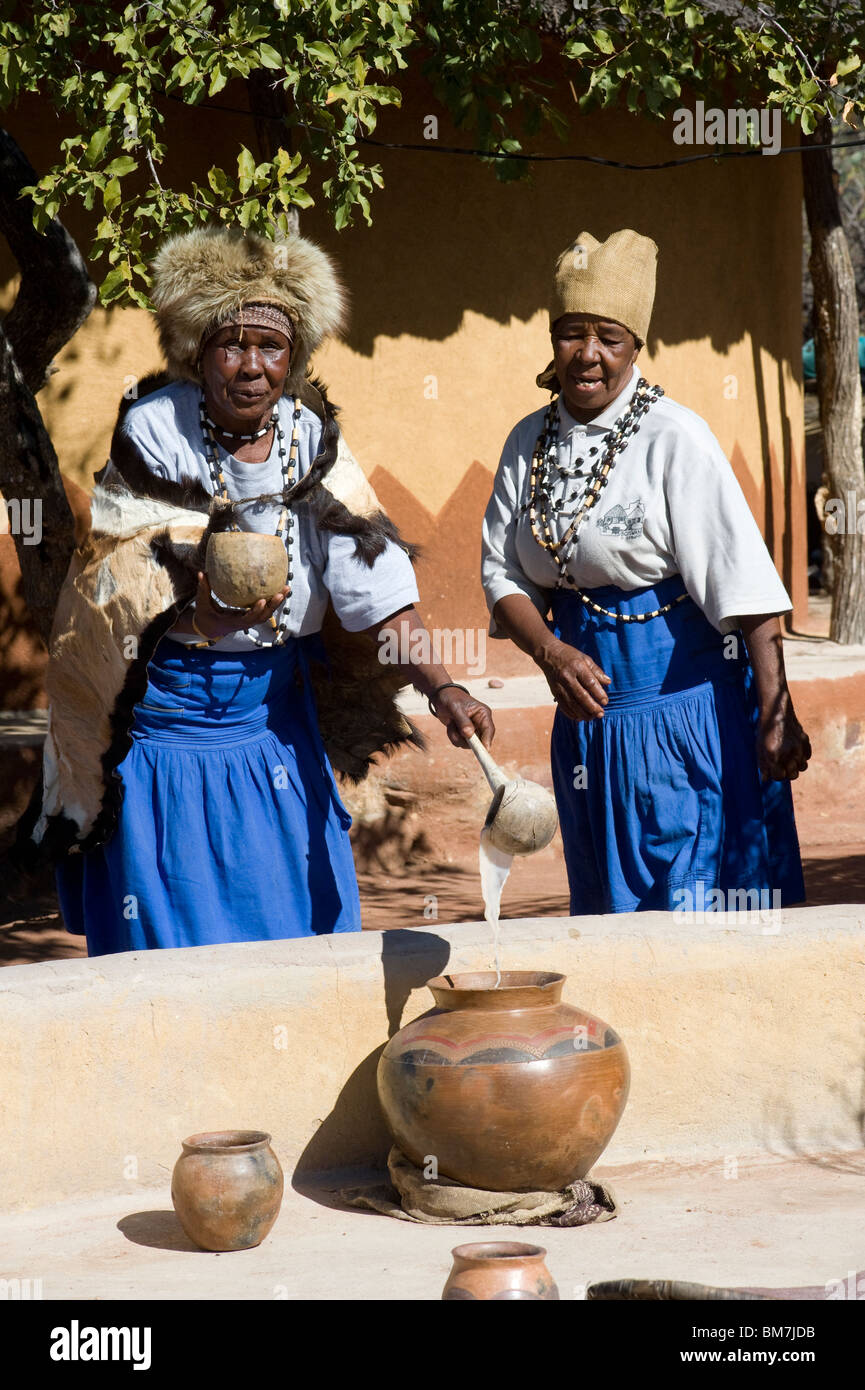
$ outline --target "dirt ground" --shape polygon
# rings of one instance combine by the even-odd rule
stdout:
[[[477,826],[444,809],[440,815],[408,816],[394,832],[382,835],[381,830],[358,824],[354,838],[364,926],[368,931],[482,920],[483,912],[477,864]],[[87,955],[84,939],[65,932],[50,878],[29,899],[14,904],[0,900],[0,966]],[[560,847],[556,844],[536,856],[516,860],[502,897],[502,920],[568,914],[567,880]],[[865,902],[865,843],[807,845],[802,846],[808,904],[813,905]]]

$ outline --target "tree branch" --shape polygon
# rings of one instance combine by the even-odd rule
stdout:
[[[0,225],[23,276],[17,297],[0,330],[0,489],[3,499],[3,529],[11,530],[20,563],[24,598],[43,641],[48,646],[57,599],[75,544],[73,519],[63,486],[56,454],[35,400],[35,393],[45,384],[53,356],[67,343],[89,314],[97,295],[74,241],[56,219],[41,234],[34,228],[32,199],[19,197],[21,188],[36,181],[36,174],[10,134],[0,129]],[[28,525],[20,524],[26,513]]]
[[[23,275],[18,295],[2,326],[24,383],[35,395],[48,380],[50,362],[86,319],[94,305],[97,293],[74,241],[56,218],[39,234],[33,224],[33,200],[20,197],[20,189],[37,182],[37,175],[13,138],[0,128],[0,231],[5,237]]]

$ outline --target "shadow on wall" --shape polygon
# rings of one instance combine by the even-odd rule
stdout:
[[[787,157],[711,161],[657,172],[619,170],[580,163],[534,164],[529,180],[503,184],[474,158],[437,152],[437,146],[470,146],[473,140],[455,129],[419,78],[406,83],[402,106],[382,111],[375,138],[389,143],[421,143],[428,112],[438,117],[438,138],[419,151],[378,149],[365,152],[380,161],[386,185],[373,206],[374,226],[359,225],[337,235],[320,207],[303,214],[303,229],[336,255],[351,291],[350,347],[370,355],[378,335],[443,340],[457,331],[467,310],[506,325],[517,319],[526,321],[545,307],[556,258],[584,229],[601,239],[625,225],[653,238],[659,246],[657,292],[648,348],[707,340],[722,354],[749,332],[769,355],[786,360],[799,332],[790,333],[789,318],[799,307],[787,304],[788,265],[797,284],[800,272],[801,188],[798,162]],[[673,124],[610,110],[578,116],[565,143],[542,135],[525,136],[525,148],[547,154],[590,154],[624,162],[649,163],[684,157],[696,151],[672,143]],[[564,73],[557,86],[568,91]]]
[[[327,1205],[326,1194],[316,1188],[315,1179],[328,1171],[365,1167],[384,1167],[391,1141],[379,1104],[376,1081],[378,1061],[386,1045],[384,1041],[354,1069],[343,1087],[329,1115],[325,1118],[299,1158],[292,1177],[292,1187]],[[450,958],[451,944],[434,934],[413,929],[388,931],[382,934],[382,964],[385,984],[384,1003],[388,1040],[400,1029],[404,1010],[412,991],[423,988],[428,981],[444,971]],[[376,1117],[374,1127],[370,1125],[370,1116]]]
[[[798,161],[787,157],[715,160],[654,172],[621,170],[582,163],[533,164],[529,180],[504,183],[475,158],[441,152],[446,147],[472,147],[474,136],[456,129],[414,63],[401,76],[402,104],[380,110],[375,141],[421,145],[421,150],[363,149],[364,157],[382,166],[385,186],[373,202],[374,225],[336,233],[321,203],[301,215],[301,229],[337,255],[352,295],[350,346],[369,355],[379,334],[441,340],[456,332],[467,309],[504,323],[529,319],[544,305],[555,257],[584,227],[600,238],[625,225],[656,239],[661,251],[655,318],[649,344],[709,340],[720,353],[741,339],[744,324],[773,357],[798,342],[799,297],[791,307],[798,329],[791,340],[785,319],[787,278],[779,269],[791,264],[797,283],[801,276],[801,183]],[[522,136],[525,149],[548,155],[584,154],[641,165],[686,157],[696,150],[672,143],[673,123],[621,111],[575,112],[568,89],[569,66],[551,54],[538,73],[553,85],[553,99],[572,126],[565,142],[544,131]],[[201,112],[172,103],[165,112],[166,180],[178,187],[203,178],[214,163],[232,167],[238,142],[254,143],[253,120],[237,111],[242,84],[231,84]],[[60,143],[73,126],[49,112],[37,97],[24,96],[6,123],[40,176],[61,157]],[[65,224],[86,255],[100,216],[72,205],[64,214]],[[0,281],[7,299],[17,268],[5,244],[0,247]],[[428,139],[430,116],[436,121],[435,139]],[[319,198],[315,177],[309,185]]]
[[[797,1125],[790,1103],[785,1097],[778,1095],[767,1101],[764,1109],[763,1130],[760,1139],[766,1152],[786,1157],[794,1155],[814,1167],[865,1178],[865,1055],[856,1075],[850,1075],[842,1086],[834,1088],[843,1095],[843,1107],[859,1138],[858,1146],[851,1149],[849,1128],[845,1134],[803,1134]]]

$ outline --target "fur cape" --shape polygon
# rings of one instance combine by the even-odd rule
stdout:
[[[105,843],[115,828],[124,790],[118,768],[130,747],[133,708],[146,691],[148,664],[158,643],[195,595],[210,533],[231,525],[234,505],[212,497],[196,478],[169,480],[156,476],[119,426],[129,403],[124,403],[112,443],[111,460],[120,477],[98,473],[91,503],[91,530],[73,556],[55,611],[46,679],[49,713],[41,782],[18,826],[11,863],[27,872]],[[313,661],[310,670],[324,745],[335,771],[357,782],[366,776],[376,753],[388,753],[408,741],[423,748],[423,737],[395,706],[400,675],[378,661],[376,642],[366,634],[345,632],[329,606],[321,635],[326,661]],[[307,380],[299,394],[324,422],[320,450],[307,473],[283,494],[293,509],[311,512],[318,527],[356,538],[356,554],[371,566],[390,538],[416,557],[380,507],[371,486],[342,439],[333,407],[320,383]],[[139,396],[156,389],[171,379],[163,373],[140,382]]]

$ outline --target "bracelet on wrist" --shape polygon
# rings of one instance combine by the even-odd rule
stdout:
[[[428,698],[428,705],[432,715],[437,716],[437,711],[433,703],[439,693],[445,689],[450,688],[455,688],[461,690],[472,698],[471,693],[465,686],[454,682],[446,682],[434,689]]]

